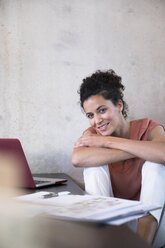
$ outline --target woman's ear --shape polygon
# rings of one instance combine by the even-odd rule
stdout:
[[[123,104],[122,100],[119,100],[118,103],[119,111],[122,112],[123,108]]]

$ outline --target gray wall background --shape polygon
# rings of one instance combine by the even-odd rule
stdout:
[[[74,142],[88,126],[88,121],[82,113],[78,103],[79,99],[77,92],[83,78],[99,69],[114,69],[122,78],[126,88],[124,97],[129,105],[129,119],[149,117],[158,121],[165,125],[165,109],[164,105],[165,93],[164,87],[165,69],[165,0],[159,0],[51,0],[0,0],[0,137],[16,137],[20,139],[33,173],[40,172],[65,172],[78,182],[83,183],[82,169],[74,169],[70,161]]]

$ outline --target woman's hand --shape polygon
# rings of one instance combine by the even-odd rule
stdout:
[[[94,134],[98,134],[96,130],[94,129],[96,128],[90,127],[84,131],[83,134],[84,135],[89,135],[92,134],[90,135]]]
[[[86,147],[105,147],[105,141],[106,137],[101,135],[95,134],[93,134],[88,131],[86,131],[77,141],[74,146],[74,148],[83,147],[83,146]]]
[[[77,140],[74,146],[74,148],[83,147],[102,147],[104,146],[103,139],[100,138],[100,137],[104,137],[102,136],[98,133],[97,132],[93,127],[90,127],[84,131],[82,136]],[[99,136],[99,138],[97,137]]]

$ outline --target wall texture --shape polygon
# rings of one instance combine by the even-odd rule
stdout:
[[[125,98],[129,105],[129,119],[149,117],[158,121],[165,125],[165,109],[164,105],[165,93],[164,87],[165,69],[165,0],[141,0],[137,1],[127,0],[38,0],[0,0],[0,137],[18,137],[21,141],[31,168],[32,172],[65,172],[77,181],[83,183],[82,169],[74,169],[71,163],[72,148],[75,141],[88,126],[88,122],[81,111],[78,103],[79,99],[77,92],[82,79],[96,70],[112,68],[121,76],[126,87]]]

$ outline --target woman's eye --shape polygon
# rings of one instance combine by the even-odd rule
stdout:
[[[105,113],[107,109],[105,108],[101,108],[99,111],[99,113]]]
[[[87,118],[92,119],[93,118],[93,114],[89,114],[91,113],[87,114],[86,113]]]

